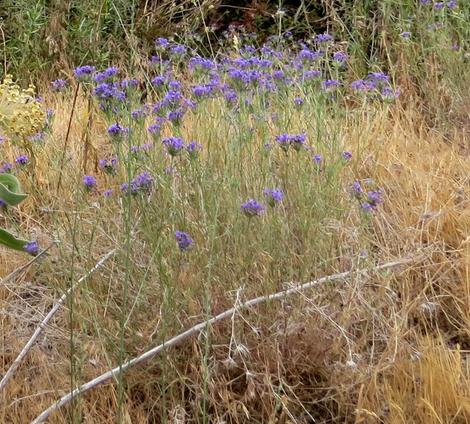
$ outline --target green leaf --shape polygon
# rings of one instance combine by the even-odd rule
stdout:
[[[21,185],[18,179],[12,175],[8,174],[0,174],[0,199],[4,200],[9,206],[15,206],[22,202],[28,196],[22,193]]]
[[[5,246],[15,250],[22,251],[24,252],[24,248],[28,241],[26,240],[19,239],[12,235],[12,234],[5,230],[0,228],[0,244],[5,245]]]
[[[21,185],[18,179],[14,176],[10,174],[5,173],[1,173],[3,174],[0,174],[0,183],[4,185],[10,190],[14,192],[19,193],[22,191]]]

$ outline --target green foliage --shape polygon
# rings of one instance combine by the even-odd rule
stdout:
[[[22,193],[20,182],[17,178],[9,174],[0,174],[0,199],[8,206],[16,206],[28,197]],[[12,249],[20,251],[25,251],[25,246],[30,242],[15,237],[9,232],[4,229],[0,228],[0,244]]]
[[[0,174],[0,198],[4,201],[10,206],[15,206],[25,200],[27,196],[21,193],[21,187],[20,183],[18,179],[12,175],[8,174]]]

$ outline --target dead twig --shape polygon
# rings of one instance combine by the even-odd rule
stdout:
[[[192,327],[167,341],[153,348],[139,356],[128,361],[118,366],[73,390],[64,396],[34,419],[30,424],[40,424],[45,422],[49,417],[53,413],[63,406],[71,402],[74,398],[123,373],[129,369],[155,356],[161,352],[182,342],[190,337],[199,333],[207,327],[218,322],[230,317],[238,311],[264,303],[276,300],[280,300],[302,291],[316,287],[325,283],[341,280],[355,274],[366,274],[370,272],[375,272],[418,261],[416,257],[409,259],[403,259],[379,265],[370,269],[354,270],[323,277],[316,280],[292,287],[276,293],[255,298],[233,307],[211,318]]]

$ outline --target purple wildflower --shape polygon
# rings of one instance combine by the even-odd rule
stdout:
[[[186,147],[186,151],[188,152],[190,158],[195,159],[193,158],[197,158],[198,154],[202,149],[202,145],[201,144],[196,142],[197,141],[190,141]]]
[[[26,155],[20,155],[15,159],[15,163],[20,166],[24,166],[28,164],[29,162],[29,157]]]
[[[129,90],[137,88],[139,85],[139,80],[135,78],[130,78],[132,79],[126,79],[122,80],[120,84],[121,88],[125,90]]]
[[[263,192],[267,200],[267,203],[272,207],[279,203],[283,200],[284,196],[284,194],[282,190],[277,188],[273,189],[265,188]]]
[[[306,135],[304,134],[296,134],[290,136],[290,143],[293,148],[297,151],[300,151],[301,149],[304,145],[306,139]]]
[[[456,9],[457,7],[457,1],[455,0],[449,0],[447,3],[447,8],[452,9]]]
[[[158,50],[159,49],[165,49],[169,47],[170,45],[170,43],[168,39],[163,37],[160,37],[156,39],[155,44]]]
[[[120,70],[116,67],[109,67],[103,71],[97,73],[93,78],[95,82],[100,83],[110,80],[114,77],[116,76],[119,71]]]
[[[315,79],[321,76],[321,74],[322,74],[320,70],[307,70],[303,73],[302,77],[302,81],[309,81],[313,79]]]
[[[147,131],[151,134],[152,137],[158,137],[160,134],[161,129],[161,125],[159,124],[152,124],[147,127]]]
[[[350,86],[353,90],[365,92],[376,89],[377,87],[377,82],[373,80],[366,80],[362,79],[360,80],[356,80],[351,83]]]
[[[7,162],[3,162],[1,167],[0,168],[0,173],[7,173],[11,171],[13,167],[13,165],[11,163]]]
[[[400,93],[396,90],[394,90],[390,87],[384,87],[381,91],[381,95],[384,100],[392,101],[398,97]]]
[[[346,161],[350,160],[352,157],[352,153],[348,151],[344,151],[342,154],[343,159]]]
[[[284,133],[276,136],[276,140],[279,144],[282,149],[287,152],[288,148],[292,146],[298,152],[304,145],[306,139],[306,135],[304,133],[300,134],[292,134]]]
[[[116,171],[116,167],[118,162],[118,158],[114,157],[110,159],[103,159],[99,160],[99,168],[103,170],[105,172],[111,175],[115,175]]]
[[[138,108],[140,109],[133,110],[131,113],[131,118],[134,120],[139,121],[143,121],[145,118],[147,113],[145,109],[143,108]]]
[[[114,139],[119,139],[128,134],[129,132],[129,128],[122,127],[119,123],[115,123],[108,127],[108,134]]]
[[[286,152],[287,152],[290,146],[290,137],[288,133],[284,133],[277,136],[276,135],[276,140],[279,144],[282,149]]]
[[[237,94],[235,90],[228,90],[224,93],[224,97],[227,102],[232,104],[236,103],[236,102],[238,98]]]
[[[328,43],[332,41],[333,39],[333,38],[330,34],[326,33],[322,33],[324,34],[320,34],[316,35],[315,40],[316,42],[320,44],[324,43]]]
[[[170,53],[174,56],[179,57],[185,54],[187,49],[186,48],[184,45],[178,44],[176,44],[170,48]]]
[[[324,52],[320,51],[313,51],[307,48],[305,48],[300,51],[297,58],[303,62],[313,62],[322,57]]]
[[[371,191],[368,191],[367,194],[367,203],[369,203],[374,209],[378,206],[377,205],[383,202],[383,197],[382,199],[383,193],[379,190],[375,190]]]
[[[323,90],[328,91],[332,91],[339,87],[341,84],[339,80],[333,79],[329,79],[322,81]]]
[[[84,186],[87,191],[90,191],[96,187],[97,183],[96,178],[92,176],[89,175],[85,175],[82,180]]]
[[[107,82],[102,82],[96,86],[93,90],[93,95],[100,99],[104,101],[109,101],[113,100],[122,101],[126,99],[126,94],[122,89],[121,91],[121,87],[119,83]]]
[[[373,81],[378,84],[381,83],[388,83],[390,78],[389,77],[388,75],[383,72],[373,72],[368,74],[367,79]]]
[[[135,196],[139,192],[144,192],[149,193],[154,183],[154,178],[150,174],[150,173],[146,171],[136,176],[130,183],[125,183],[121,184],[121,191],[124,193],[129,193]]]
[[[37,241],[30,241],[32,242],[27,242],[23,247],[24,251],[33,256],[37,256],[39,252],[39,246]]]
[[[182,138],[178,137],[167,137],[162,140],[163,145],[166,147],[167,151],[171,156],[175,156],[179,154],[184,147],[184,142]]]
[[[348,61],[348,56],[345,52],[341,51],[340,51],[333,53],[333,59],[334,61],[342,64]]]
[[[258,203],[256,200],[249,198],[246,202],[241,205],[241,208],[244,214],[249,217],[259,216],[264,212],[265,208],[262,204]]]
[[[355,181],[351,186],[351,192],[354,197],[359,198],[361,197],[364,191],[363,190],[360,182],[359,181]]]
[[[167,80],[166,76],[159,75],[159,76],[154,77],[151,81],[152,85],[153,85],[156,87],[160,87],[164,86],[167,82]]]
[[[66,80],[62,79],[58,79],[51,82],[51,86],[53,91],[62,91],[67,87],[68,83]]]
[[[167,119],[176,125],[179,125],[182,118],[184,116],[185,110],[181,108],[177,108],[179,109],[169,111],[167,115]]]
[[[373,207],[370,203],[366,202],[362,202],[360,206],[362,210],[366,211],[364,212],[369,212],[373,211],[374,208]]]
[[[312,158],[315,164],[315,165],[319,166],[321,164],[322,160],[322,156],[319,154],[314,154]]]
[[[83,65],[85,66],[81,66],[74,69],[74,74],[77,79],[81,80],[85,80],[89,78],[93,72],[97,69],[93,66],[87,65]]]
[[[193,239],[186,232],[180,231],[175,231],[175,237],[180,251],[184,252],[188,251],[193,243]]]

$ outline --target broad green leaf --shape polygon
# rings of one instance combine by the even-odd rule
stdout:
[[[3,229],[0,228],[0,244],[4,245],[12,249],[20,251],[24,251],[24,248],[28,241],[20,239],[17,238],[7,231]]]
[[[9,206],[16,206],[28,197],[20,191],[22,191],[20,183],[17,178],[12,175],[8,174],[0,174],[0,199],[4,200]]]

